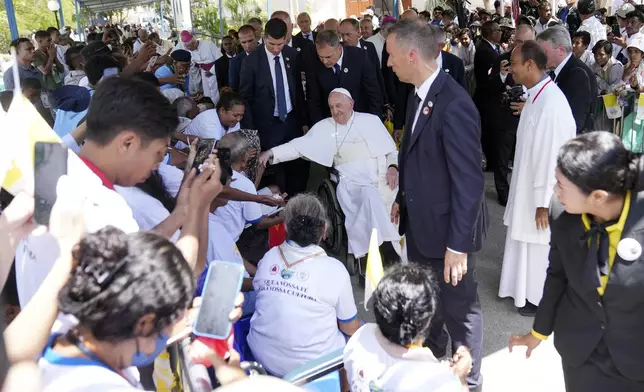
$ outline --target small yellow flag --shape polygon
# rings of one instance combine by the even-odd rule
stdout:
[[[365,282],[365,295],[364,302],[365,310],[368,310],[367,307],[368,302],[380,281],[384,275],[384,269],[378,243],[378,234],[375,228],[372,231],[367,259]]]

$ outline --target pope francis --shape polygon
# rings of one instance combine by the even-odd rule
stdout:
[[[389,213],[398,190],[398,173],[397,164],[398,154],[394,141],[379,118],[371,114],[354,112],[353,108],[354,102],[349,92],[342,88],[336,88],[330,94],[328,100],[332,116],[318,122],[303,136],[264,152],[260,155],[260,163],[264,165],[268,163],[275,164],[301,158],[307,159],[327,167],[333,166],[339,173],[339,182],[337,188],[337,198],[345,217],[345,226],[348,236],[348,252],[358,258],[365,256],[368,251],[370,236],[373,228],[377,229],[379,245],[389,241],[400,256],[400,238],[396,226],[389,220]]]

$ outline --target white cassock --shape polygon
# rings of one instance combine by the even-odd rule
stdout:
[[[196,50],[190,52],[192,57],[191,61],[191,65],[189,73],[190,81],[190,91],[192,95],[196,92],[194,86],[201,85],[204,96],[211,98],[215,106],[219,99],[219,90],[215,70],[214,63],[221,55],[220,48],[213,42],[209,40],[199,40],[199,44]],[[179,49],[188,50],[181,41],[175,46],[175,50]],[[208,71],[212,76],[206,76]]]
[[[398,153],[394,142],[382,122],[376,115],[354,112],[346,125],[336,124],[332,117],[322,120],[314,125],[307,134],[273,149],[273,164],[304,158],[327,167],[333,166],[339,172],[340,178],[336,191],[339,204],[345,216],[345,226],[348,237],[348,252],[356,257],[362,257],[368,253],[370,237],[373,228],[377,228],[379,245],[389,240],[400,255],[400,238],[397,228],[390,220],[390,213],[398,188],[392,189],[387,185],[386,176],[389,165],[397,165]]]
[[[528,90],[528,99],[522,111],[517,131],[515,158],[508,202],[504,216],[504,224],[508,226],[499,292],[500,297],[513,297],[515,306],[524,307],[527,301],[537,306],[541,299],[548,265],[550,230],[538,230],[535,221],[536,209],[540,207],[549,208],[555,184],[555,170],[558,151],[567,141],[575,137],[576,126],[569,104],[561,91],[550,78],[544,78],[540,83]]]

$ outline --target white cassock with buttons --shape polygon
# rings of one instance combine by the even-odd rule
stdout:
[[[397,227],[390,221],[390,212],[398,190],[397,186],[392,190],[387,183],[387,170],[392,165],[397,165],[398,153],[393,139],[376,115],[354,112],[346,125],[336,123],[332,117],[322,120],[313,126],[307,134],[282,145],[273,148],[273,164],[303,158],[327,167],[334,167],[339,173],[339,182],[336,190],[338,201],[345,216],[345,226],[348,238],[348,252],[356,257],[364,257],[368,252],[370,237],[373,228],[377,229],[379,245],[385,242],[392,242],[395,250],[400,254],[400,238]],[[335,89],[344,91],[350,97],[348,91],[341,89]]]

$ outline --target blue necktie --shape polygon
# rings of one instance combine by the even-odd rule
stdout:
[[[340,87],[341,83],[341,69],[339,65],[337,64],[336,63],[333,67],[334,69],[335,75],[338,81],[338,84]]]
[[[279,55],[274,57],[275,63],[276,87],[277,106],[278,112],[278,116],[281,121],[285,121],[287,114],[286,99],[285,95],[284,80],[281,67]]]

